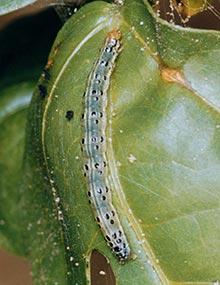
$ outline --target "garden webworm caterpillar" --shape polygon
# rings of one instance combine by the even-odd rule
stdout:
[[[112,249],[112,250],[120,260],[126,260],[130,254],[130,248],[126,237],[115,208],[112,203],[111,191],[108,179],[108,162],[106,158],[106,134],[107,116],[106,111],[108,100],[108,96],[107,95],[110,83],[110,78],[113,71],[116,59],[120,51],[120,39],[121,35],[119,31],[113,30],[108,36],[100,53],[100,57],[95,64],[89,78],[87,88],[84,97],[84,112],[82,116],[83,128],[82,148],[85,155],[85,161],[84,166],[88,184],[88,196],[96,217],[96,219],[103,233],[108,244]]]

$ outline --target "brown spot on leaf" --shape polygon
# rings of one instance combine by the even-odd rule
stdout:
[[[90,264],[91,284],[92,285],[115,285],[116,283],[115,277],[111,267],[106,257],[96,250],[93,250],[91,255]]]
[[[47,63],[45,67],[46,70],[51,69],[49,68],[53,65],[54,61],[53,59],[49,58]]]
[[[162,67],[161,70],[161,75],[163,79],[164,80],[169,82],[173,82],[178,83],[185,86],[186,88],[187,86],[187,84],[183,75],[179,70],[175,69],[168,68],[166,67]]]

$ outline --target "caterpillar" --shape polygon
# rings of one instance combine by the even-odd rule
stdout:
[[[108,101],[107,94],[110,83],[110,79],[115,63],[117,57],[121,49],[120,39],[122,34],[118,31],[114,30],[108,34],[104,46],[101,50],[99,59],[95,64],[89,78],[86,91],[84,94],[84,112],[82,116],[83,135],[82,142],[82,149],[85,157],[84,166],[85,170],[84,175],[87,180],[89,201],[94,211],[96,219],[101,229],[108,244],[119,259],[121,261],[128,259],[130,252],[130,248],[122,226],[119,220],[118,215],[112,203],[111,192],[108,179],[108,162],[106,158],[106,131],[107,119],[106,110]]]

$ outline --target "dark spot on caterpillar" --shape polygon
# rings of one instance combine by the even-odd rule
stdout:
[[[97,170],[99,167],[99,163],[95,163],[95,165],[94,165]]]
[[[97,79],[101,79],[101,78],[100,74],[95,74],[95,78]]]
[[[100,117],[103,117],[103,113],[101,111],[99,114]]]
[[[66,113],[65,117],[66,117],[69,122],[74,116],[74,112],[72,110],[68,110]]]
[[[97,138],[96,137],[92,137],[91,140],[92,142],[96,142],[97,140]]]
[[[115,212],[113,211],[112,210],[112,215],[115,216]],[[119,232],[120,232],[120,231],[119,230]]]
[[[97,191],[98,194],[102,194],[102,189],[100,187]]]
[[[111,219],[110,222],[112,224],[114,224],[114,220]]]
[[[99,122],[99,120],[95,120],[95,123],[98,124]]]
[[[114,251],[117,252],[121,251],[120,250],[120,247],[116,246],[115,248],[114,246]]]
[[[95,145],[95,149],[98,150],[99,149],[99,145]]]
[[[106,200],[106,196],[102,196],[102,200],[105,201]]]
[[[106,219],[109,219],[110,217],[108,213],[106,213]]]
[[[113,243],[111,242],[109,242],[109,246],[112,247],[113,247]]]
[[[94,117],[98,114],[94,111],[92,113],[91,111],[91,116]]]
[[[84,119],[84,113],[83,113],[81,118]]]
[[[42,85],[38,85],[38,87],[39,93],[42,98],[45,98],[47,95],[47,91],[46,87]]]
[[[111,241],[110,237],[107,235],[106,234],[106,239],[109,241]]]
[[[96,217],[97,222],[100,223],[100,221],[99,217]]]
[[[117,243],[121,243],[123,241],[121,239],[117,239],[116,241]]]
[[[101,135],[100,140],[101,144],[104,140],[104,139]]]
[[[105,60],[101,61],[100,65],[101,64],[103,66],[108,66],[108,61],[103,61]]]
[[[86,175],[88,174],[84,173],[84,177],[88,176]]]
[[[113,48],[111,47],[106,47],[105,51],[108,53],[112,52]]]
[[[115,233],[112,235],[113,239],[116,239],[117,237],[116,233]]]
[[[106,167],[106,165],[107,165],[105,161],[103,161],[103,166]]]
[[[83,137],[82,139],[82,144],[86,143],[85,142],[85,139]]]
[[[107,78],[104,74],[103,78],[106,82]]]
[[[91,197],[91,193],[92,192],[88,191],[88,196]]]
[[[107,186],[106,187],[106,192],[107,194],[109,190]],[[112,212],[113,212],[113,211],[112,210]]]
[[[85,163],[85,168],[88,172],[89,168],[87,164],[86,165]]]
[[[99,175],[102,175],[104,173],[100,170],[98,171]]]
[[[95,90],[96,89],[92,90],[92,94],[94,95],[98,92]]]
[[[102,96],[103,95],[103,91],[101,89],[100,91],[100,95]]]
[[[94,101],[98,101],[100,99],[98,97],[94,97]]]

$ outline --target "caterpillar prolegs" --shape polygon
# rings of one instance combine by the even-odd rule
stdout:
[[[90,202],[95,213],[96,219],[103,233],[108,244],[112,249],[112,250],[120,260],[126,260],[130,254],[130,250],[128,242],[121,224],[119,220],[118,215],[112,203],[111,192],[108,179],[108,162],[106,158],[106,132],[107,118],[106,111],[108,100],[107,94],[110,83],[110,78],[113,71],[116,59],[120,51],[120,39],[121,35],[119,31],[113,30],[108,36],[105,42],[104,46],[101,50],[99,59],[95,64],[89,78],[87,88],[84,97],[84,114],[82,115],[83,129],[82,147],[85,155],[85,175],[87,178],[88,194]]]

